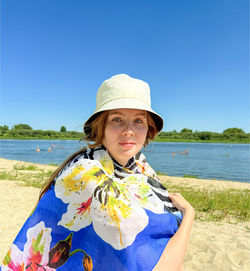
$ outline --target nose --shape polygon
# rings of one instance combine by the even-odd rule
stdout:
[[[125,124],[125,126],[123,130],[123,135],[130,136],[134,135],[134,132],[131,125],[129,124]]]

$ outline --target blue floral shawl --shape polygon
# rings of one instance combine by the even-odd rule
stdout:
[[[106,270],[141,270],[145,271],[152,270],[158,261],[167,243],[177,230],[181,220],[181,213],[174,207],[169,199],[167,190],[160,182],[154,171],[147,162],[144,155],[140,153],[129,161],[126,167],[122,167],[112,158],[104,147],[98,147],[93,149],[86,148],[63,168],[54,181],[22,228],[4,259],[1,270],[27,271],[82,270],[95,270],[99,271]]]

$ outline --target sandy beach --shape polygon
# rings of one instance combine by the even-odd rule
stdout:
[[[238,270],[245,271],[249,270],[250,264],[250,222],[232,224],[225,222],[207,222],[195,221],[192,230],[189,244],[184,263],[184,267],[186,271],[196,270],[219,271],[234,271]],[[2,173],[0,183],[0,234],[1,238],[0,245],[0,261],[2,262],[3,258],[21,227],[34,207],[37,201],[40,189],[28,186],[24,186],[22,181],[14,180],[4,180]],[[161,176],[162,181],[172,183],[176,183],[200,189],[215,189],[220,190],[228,188],[239,189],[250,189],[250,184],[246,183],[240,183],[227,181],[209,180],[175,177]],[[19,167],[23,167],[23,172],[29,165],[34,165],[37,169],[45,171],[43,172],[54,170],[55,166],[40,165],[4,159],[0,158],[0,173],[13,172],[13,167],[18,164]]]

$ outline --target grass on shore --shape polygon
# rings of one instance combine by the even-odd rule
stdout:
[[[13,165],[13,170],[9,171],[3,171],[5,170],[0,171],[0,180],[4,180],[19,181],[21,185],[28,186],[36,187],[37,188],[41,188],[49,178],[55,170],[46,170],[42,169],[35,165],[30,164],[26,165],[22,163],[17,163]]]
[[[238,189],[226,189],[221,191],[204,189],[199,189],[184,185],[178,184],[173,184],[168,182],[167,185],[168,191],[172,192],[173,191],[181,193],[191,204],[194,208],[196,212],[196,220],[203,221],[225,221],[233,223],[240,222],[250,221],[250,190],[246,189],[242,190]],[[19,181],[21,185],[28,186],[32,186],[40,189],[49,178],[53,172],[53,170],[46,170],[38,168],[36,165],[24,165],[16,163],[11,171],[0,171],[0,180],[4,180]]]
[[[17,165],[16,163],[13,167],[14,170],[38,170],[38,167],[34,165],[27,165],[29,166],[22,165],[17,163]]]
[[[237,189],[213,190],[203,189],[199,189],[195,188],[185,185],[179,185],[168,183],[167,188],[169,192],[176,192],[181,193],[190,203],[194,208],[196,213],[195,216],[196,220],[203,221],[225,221],[233,223],[250,221],[250,189],[244,189],[243,190]]]
[[[194,178],[199,179],[199,177],[195,175],[184,174],[183,177],[186,178]],[[168,174],[158,171],[156,171],[157,176],[158,175],[167,176]]]

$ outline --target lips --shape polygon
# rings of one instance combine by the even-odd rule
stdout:
[[[131,148],[136,144],[133,142],[120,142],[119,144],[124,147],[127,148]]]

